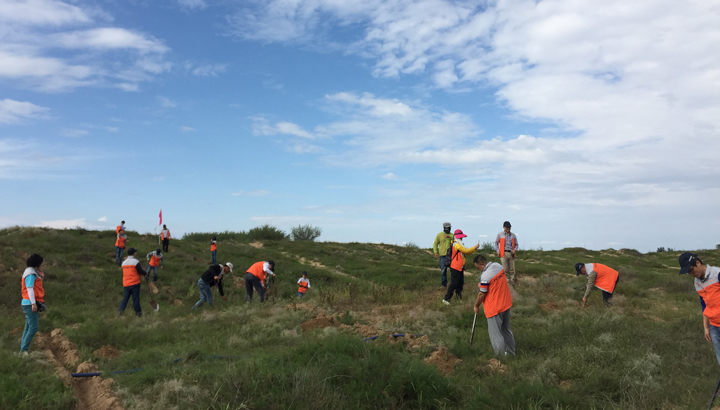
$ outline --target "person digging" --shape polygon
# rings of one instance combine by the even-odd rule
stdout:
[[[227,297],[224,295],[223,284],[222,280],[225,274],[232,273],[233,263],[227,262],[224,264],[218,264],[210,266],[207,271],[204,272],[198,281],[198,287],[200,295],[200,299],[191,309],[192,312],[206,302],[211,306],[213,306],[213,298],[212,287],[216,285],[222,298],[227,301]]]
[[[263,303],[265,299],[265,293],[267,288],[265,284],[267,276],[268,275],[276,276],[273,270],[275,269],[275,262],[271,260],[269,261],[260,261],[255,263],[247,270],[244,278],[246,287],[246,302],[249,303],[252,301],[253,293],[253,289],[255,289],[259,295],[261,303]]]
[[[510,309],[512,305],[512,299],[503,266],[495,262],[489,262],[484,255],[477,255],[474,259],[474,266],[482,272],[478,286],[479,291],[474,307],[474,313],[478,314],[482,305],[487,320],[489,337],[496,355],[515,355],[516,347],[514,337],[510,325]]]

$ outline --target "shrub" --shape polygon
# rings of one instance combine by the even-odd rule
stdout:
[[[403,245],[407,248],[414,249],[419,249],[419,246],[413,242],[412,241],[405,243],[405,245]]]
[[[666,252],[666,249],[663,247],[658,247],[657,250],[658,253],[662,252]]]
[[[313,241],[321,235],[322,231],[321,227],[317,227],[307,224],[305,225],[299,225],[292,228],[291,233],[292,240],[297,241]]]
[[[283,231],[275,227],[266,224],[259,227],[253,228],[249,230],[247,235],[249,240],[283,240],[288,239],[288,235]]]
[[[480,250],[481,252],[485,254],[489,254],[495,252],[495,248],[493,243],[491,242],[485,242],[481,245]]]

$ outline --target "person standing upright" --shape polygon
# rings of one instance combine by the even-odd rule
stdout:
[[[163,228],[161,232],[161,236],[160,236],[162,243],[162,251],[164,252],[168,252],[169,247],[170,231],[168,230],[166,225],[164,223]]]
[[[44,259],[39,254],[32,254],[26,261],[27,267],[23,274],[21,281],[21,286],[22,300],[21,305],[26,318],[25,325],[21,341],[20,353],[24,355],[27,355],[32,340],[39,328],[38,317],[38,313],[44,305],[44,291],[43,284],[44,272],[40,269]]]
[[[123,254],[125,247],[125,242],[128,240],[124,230],[117,231],[115,247],[116,253],[116,262],[117,266],[121,266],[122,262]]]
[[[128,249],[128,258],[122,263],[123,273],[123,283],[124,295],[118,309],[118,317],[123,315],[131,296],[136,316],[141,317],[142,315],[142,311],[139,299],[141,283],[141,278],[143,277],[147,278],[148,274],[143,269],[140,262],[135,256],[137,252],[134,248]]]
[[[161,248],[146,255],[146,259],[150,260],[149,261],[148,266],[148,276],[152,271],[154,275],[153,278],[153,282],[157,281],[157,277],[158,269],[164,267],[164,256],[161,252]]]
[[[437,234],[432,246],[435,258],[439,259],[439,263],[441,274],[441,287],[447,287],[447,272],[446,257],[447,251],[450,247],[453,241],[453,235],[451,232],[451,225],[448,221],[443,224],[443,231]]]
[[[247,270],[244,278],[246,287],[246,302],[250,303],[252,301],[253,293],[253,288],[259,293],[261,304],[265,299],[265,295],[266,287],[265,283],[267,275],[275,276],[273,271],[275,268],[275,262],[271,260],[269,261],[259,261],[254,264]]]
[[[518,243],[516,235],[511,232],[511,225],[509,221],[505,221],[503,224],[503,231],[498,234],[495,243],[495,247],[499,257],[501,258],[501,263],[506,275],[508,283],[516,284],[517,282],[515,267],[516,250],[518,249]]]
[[[516,346],[510,325],[510,309],[512,305],[512,299],[508,283],[505,277],[504,270],[500,264],[488,261],[483,255],[477,255],[474,260],[474,266],[482,272],[478,286],[479,292],[474,307],[474,312],[478,315],[481,304],[487,319],[489,336],[495,355],[515,355]]]
[[[210,247],[212,259],[212,263],[214,266],[217,262],[216,263],[217,257],[217,243],[216,236],[211,237]]]
[[[479,244],[473,247],[466,248],[462,242],[462,238],[467,237],[460,229],[454,231],[454,240],[452,247],[451,257],[452,257],[450,266],[451,276],[450,284],[447,288],[447,292],[442,301],[444,304],[449,305],[454,292],[461,299],[464,283],[465,255],[469,255],[473,253],[479,248]]]
[[[718,363],[720,363],[720,268],[703,264],[696,254],[686,252],[681,254],[678,260],[681,268],[680,274],[688,274],[695,278],[694,283],[695,289],[699,296],[703,318],[704,334],[706,341],[713,344],[714,349]]]

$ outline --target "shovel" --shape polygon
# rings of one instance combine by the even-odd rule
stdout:
[[[150,283],[148,277],[149,276],[146,276],[146,280],[148,291],[150,294],[151,298],[150,305],[155,311],[159,311],[159,304],[155,300],[151,290],[150,289]]]
[[[713,405],[719,389],[720,389],[720,378],[719,378],[713,395],[708,405],[708,410],[711,410]]]
[[[472,346],[472,344],[474,336],[475,328],[476,326],[477,312],[474,316],[474,317],[471,334],[470,341],[470,346]]]

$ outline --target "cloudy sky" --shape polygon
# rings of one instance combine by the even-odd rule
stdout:
[[[16,225],[112,229],[123,218],[130,229],[151,233],[157,227],[159,209],[175,237],[185,232],[243,230],[267,223],[286,229],[306,223],[323,227],[322,240],[414,243],[428,247],[445,220],[466,231],[471,242],[493,240],[504,220],[510,220],[523,248],[633,248],[648,252],[660,246],[686,249],[714,248],[720,239],[720,1],[438,0],[100,0],[0,0],[0,227]]]

